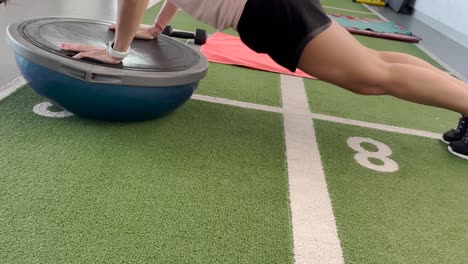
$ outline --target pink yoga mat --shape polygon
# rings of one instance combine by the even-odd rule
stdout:
[[[309,75],[298,69],[295,74],[289,71],[289,70],[279,65],[275,62],[266,54],[260,54],[253,51],[244,44],[242,42],[239,37],[232,36],[224,33],[216,32],[207,40],[207,43],[202,46],[201,51],[207,58],[211,62],[248,67],[254,69],[303,77],[313,79],[317,79]]]

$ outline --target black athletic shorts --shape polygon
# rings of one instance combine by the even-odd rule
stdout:
[[[247,2],[237,27],[238,32],[242,41],[253,50],[259,53],[266,53],[276,62],[292,72],[295,72],[302,53],[305,47],[312,39],[325,30],[331,25],[331,20],[323,10],[319,0],[247,0]]]

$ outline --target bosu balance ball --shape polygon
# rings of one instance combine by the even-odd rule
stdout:
[[[133,52],[118,65],[111,65],[89,60],[78,60],[71,57],[76,53],[60,50],[61,43],[79,43],[105,47],[114,37],[114,32],[108,30],[110,22],[94,20],[70,18],[58,18],[53,17],[27,20],[10,25],[7,31],[7,41],[10,48],[15,52],[18,65],[23,76],[37,93],[57,105],[79,116],[92,119],[118,121],[139,121],[152,119],[168,113],[183,105],[193,94],[200,80],[206,76],[208,65],[206,58],[198,51],[179,41],[164,35],[155,40],[134,40],[131,45]]]

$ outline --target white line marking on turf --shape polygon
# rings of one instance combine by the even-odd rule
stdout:
[[[269,106],[250,103],[238,101],[227,99],[215,97],[208,96],[204,95],[194,94],[192,97],[192,99],[203,101],[220,104],[238,107],[252,109],[264,111],[269,112],[279,113],[283,113],[284,111],[282,108],[278,107]]]
[[[364,6],[370,11],[377,16],[382,20],[386,21],[390,21],[388,19],[376,11],[371,8],[371,7],[366,4],[363,4],[363,6]]]
[[[18,77],[12,81],[4,86],[0,88],[0,101],[4,99],[12,94],[27,83],[23,77]]]
[[[357,163],[364,167],[375,171],[389,173],[395,172],[399,170],[399,166],[397,162],[389,158],[393,153],[390,147],[387,145],[374,139],[361,137],[350,137],[347,141],[348,146],[356,152],[354,158]],[[363,143],[371,144],[377,148],[377,151],[369,151],[362,146]],[[371,158],[379,160],[382,164],[376,164],[369,159]]]
[[[340,8],[328,6],[322,6],[325,8],[331,9],[344,11],[356,13],[363,14],[374,14],[371,12],[366,12],[353,10]]]
[[[417,47],[431,58],[438,63],[447,70],[449,71],[449,73],[466,82],[468,82],[468,79],[454,69],[426,48],[421,44],[417,43],[418,44],[413,44]],[[371,7],[366,4],[363,4],[366,8],[376,15],[381,19],[385,21],[390,21],[387,18],[371,8]]]
[[[327,121],[331,122],[368,128],[384,131],[416,136],[432,139],[441,139],[441,134],[430,132],[419,130],[405,128],[387,125],[375,123],[361,121],[343,118],[325,115],[320,114],[310,113],[310,118],[314,119]]]
[[[63,118],[73,116],[73,113],[69,112],[65,110],[54,112],[50,111],[49,108],[53,106],[53,104],[49,102],[44,102],[38,104],[33,107],[33,112],[38,115],[46,117],[57,118]]]
[[[308,114],[309,118],[356,126],[397,133],[410,135],[439,140],[441,138],[441,134],[419,130],[405,128],[374,123],[355,120],[319,114],[313,114],[309,112]],[[191,99],[226,105],[275,113],[284,113],[284,108],[256,104],[209,96],[194,94]],[[4,86],[0,88],[0,101],[12,94],[27,83],[23,77],[19,77]]]
[[[391,132],[408,135],[416,136],[426,138],[439,140],[441,138],[441,134],[420,130],[405,128],[394,126],[375,123],[356,120],[320,114],[310,113],[309,111],[308,116],[309,119],[314,119],[355,126],[374,129],[384,131]],[[191,99],[232,106],[251,109],[269,112],[279,113],[283,113],[286,111],[282,108],[276,107],[256,104],[221,98],[202,95],[194,94]]]
[[[343,264],[344,261],[332,208],[315,134],[312,120],[309,116],[310,112],[302,78],[285,75],[281,75],[281,87],[284,110],[284,119],[287,161],[292,219],[295,263],[301,264],[324,263],[330,264],[335,263]]]

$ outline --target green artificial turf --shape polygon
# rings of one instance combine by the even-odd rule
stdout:
[[[0,168],[0,263],[194,263],[292,263],[292,246],[282,120],[279,114],[261,112],[194,101],[189,102],[170,115],[151,121],[139,123],[111,123],[91,121],[73,117],[58,119],[42,117],[33,113],[31,108],[42,100],[28,88],[24,88],[0,103]]]
[[[466,193],[468,189],[468,162],[448,153],[446,146],[439,141],[319,121],[315,121],[317,139],[332,201],[340,238],[347,264],[404,263],[438,264],[442,263],[463,264],[468,260],[468,197]],[[391,173],[376,172],[360,165],[354,159],[355,151],[348,146],[347,141],[351,137],[360,137],[371,138],[387,145],[394,153],[389,157],[398,163],[399,171]],[[376,147],[368,144],[362,144],[369,151],[377,151]],[[384,164],[380,160],[372,160],[376,164]]]
[[[72,117],[60,119],[37,116],[31,109],[42,100],[27,87],[0,102],[0,207],[0,263],[293,263],[293,255],[282,115],[213,104],[191,100],[171,115],[148,122],[126,124],[99,122]],[[466,263],[468,243],[467,162],[446,153],[446,147],[438,141],[319,121],[315,121],[316,132],[346,263]],[[313,112],[398,126],[442,132],[456,124],[457,114],[401,101],[388,97],[369,97],[359,96],[319,81],[305,80],[308,97]],[[208,74],[200,83],[197,93],[236,100],[275,106],[281,106],[279,75],[237,67],[210,63]],[[400,165],[400,171],[393,173],[378,173],[362,167],[353,159],[354,151],[345,144],[350,136],[370,137],[385,143],[393,150],[392,158]],[[440,67],[412,44],[357,36],[366,46],[381,50],[403,51],[420,57]],[[171,23],[177,29],[193,31],[197,26],[213,33],[214,29],[196,21],[183,12],[179,12]],[[325,5],[368,12],[365,7],[347,0],[322,0]],[[143,22],[151,25],[161,7],[160,3],[148,11]],[[367,143],[366,148],[376,151],[375,147]]]
[[[225,98],[259,104],[274,106],[281,106],[280,75],[275,73],[253,70],[241,67],[227,65],[221,64],[211,63],[209,67],[208,74],[199,84],[199,88],[195,93],[206,95]]]

